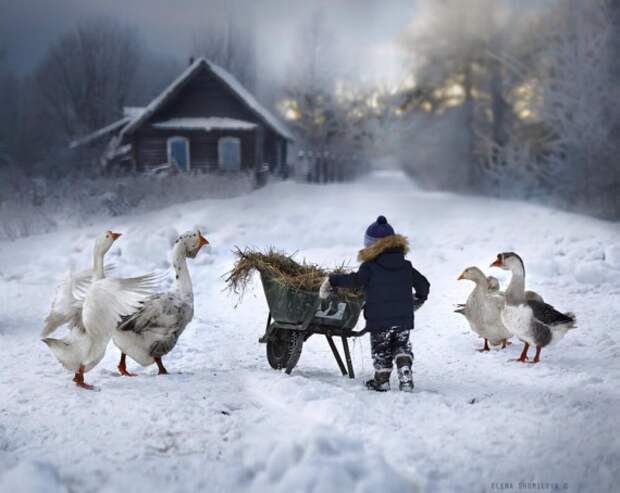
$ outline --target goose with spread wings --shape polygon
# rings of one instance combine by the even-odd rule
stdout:
[[[134,311],[145,298],[152,293],[158,283],[158,277],[152,274],[130,278],[105,278],[104,256],[121,234],[107,231],[96,239],[93,253],[94,261],[89,280],[88,270],[75,276],[65,277],[60,283],[42,332],[42,341],[46,344],[63,367],[74,373],[74,382],[80,387],[91,390],[93,386],[84,382],[84,374],[96,366],[103,358],[114,328],[122,316]],[[61,339],[47,337],[59,327],[67,323],[70,330],[68,335]]]

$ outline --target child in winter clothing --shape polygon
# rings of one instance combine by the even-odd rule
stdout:
[[[359,252],[358,259],[362,262],[358,271],[350,274],[332,274],[324,281],[320,291],[321,298],[327,298],[332,287],[361,288],[365,294],[364,315],[366,319],[366,327],[370,332],[373,363],[375,370],[375,377],[366,383],[370,390],[385,391],[390,389],[389,381],[394,361],[396,361],[401,391],[413,391],[413,381],[411,369],[413,357],[409,335],[414,325],[414,311],[425,302],[428,296],[430,285],[427,279],[415,269],[405,256],[409,249],[407,239],[403,236],[396,234],[384,216],[379,216],[376,221],[368,227],[364,240],[365,248]],[[415,298],[411,290],[415,290]]]

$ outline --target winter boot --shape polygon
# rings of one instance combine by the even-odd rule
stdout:
[[[399,390],[406,392],[413,392],[414,387],[411,364],[412,366],[412,360],[411,356],[407,355],[400,355],[396,357],[396,364],[398,373],[399,383]]]
[[[375,371],[375,375],[373,379],[367,381],[366,385],[368,389],[381,392],[385,392],[390,390],[390,386],[389,379],[390,381],[391,370],[383,370],[379,371]]]

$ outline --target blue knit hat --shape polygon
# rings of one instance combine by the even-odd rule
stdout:
[[[365,234],[364,243],[365,247],[369,247],[377,241],[385,237],[390,236],[395,234],[394,230],[385,217],[381,215],[377,218],[376,222],[372,223],[367,229]]]

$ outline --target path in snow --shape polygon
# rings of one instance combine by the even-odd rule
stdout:
[[[144,215],[110,219],[86,228],[0,243],[0,396],[0,490],[61,491],[234,491],[492,491],[495,483],[552,482],[569,491],[613,491],[620,482],[620,438],[617,433],[620,404],[620,305],[620,226],[527,204],[417,191],[402,174],[380,173],[354,184],[321,187],[288,183],[276,183],[247,196],[226,200],[203,200]],[[365,228],[381,212],[399,231],[411,238],[413,263],[432,281],[430,301],[418,312],[414,340],[416,393],[367,393],[362,384],[372,373],[368,335],[355,342],[352,351],[358,377],[352,381],[340,376],[325,340],[311,338],[292,377],[270,370],[258,341],[268,312],[258,281],[239,306],[223,290],[221,275],[232,266],[232,246],[278,247],[328,266],[354,260]],[[92,238],[104,228],[124,232],[109,256],[120,274],[166,269],[171,238],[194,226],[202,227],[213,246],[189,265],[195,285],[196,317],[167,361],[169,369],[183,371],[163,378],[129,363],[141,376],[131,379],[115,375],[118,352],[112,345],[102,363],[87,376],[102,392],[79,391],[37,337],[61,272],[89,265]],[[542,353],[541,365],[509,363],[522,350],[518,341],[507,350],[481,354],[473,350],[481,345],[461,317],[452,313],[453,305],[464,300],[472,285],[455,280],[464,267],[477,264],[486,270],[498,251],[517,250],[526,260],[529,285],[559,309],[576,311],[580,325],[557,346]],[[504,271],[494,272],[505,283]]]

